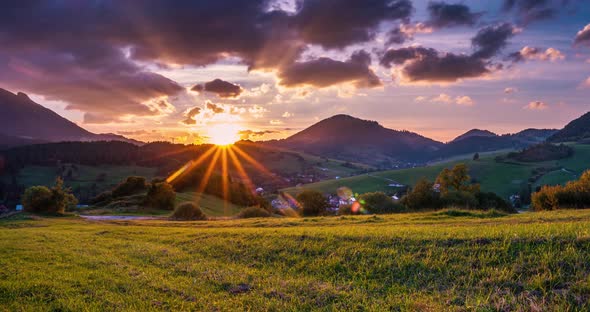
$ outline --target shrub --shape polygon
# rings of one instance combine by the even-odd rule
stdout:
[[[123,182],[113,189],[112,194],[113,198],[131,195],[145,190],[147,187],[146,179],[144,177],[130,176]]]
[[[490,210],[497,210],[510,213],[517,213],[516,209],[509,203],[501,197],[494,193],[490,192],[481,192],[476,194],[476,198],[478,202],[478,209],[485,210],[485,211]]]
[[[433,184],[426,180],[422,179],[409,191],[407,195],[403,197],[401,203],[406,207],[411,210],[436,209],[441,208],[441,203],[439,194],[433,190]]]
[[[382,192],[374,192],[372,193],[366,193],[360,196],[358,199],[362,206],[371,213],[379,214],[386,213],[392,213],[399,212],[403,211],[403,206],[393,201],[393,199]]]
[[[185,202],[176,207],[171,217],[176,220],[184,220],[188,221],[197,220],[206,220],[207,218],[206,216],[196,204],[192,202]]]
[[[585,208],[590,207],[590,169],[582,175],[578,181],[573,181],[569,182],[564,186],[544,186],[537,192],[532,195],[532,201],[531,205],[534,210],[551,210],[567,208]]]
[[[74,209],[78,201],[77,201],[76,197],[72,194],[70,189],[64,189],[63,185],[63,181],[61,178],[57,178],[54,186],[50,189],[44,186],[34,186],[27,189],[23,196],[23,206],[26,211],[30,212],[53,213],[63,214],[67,210]]]
[[[271,217],[270,213],[266,210],[262,208],[258,207],[249,207],[242,210],[239,215],[240,218],[262,218]]]
[[[176,195],[171,185],[165,182],[161,182],[159,183],[151,184],[148,191],[146,198],[146,203],[149,207],[157,209],[168,210],[173,210],[175,202]]]
[[[297,196],[297,200],[300,205],[300,208],[304,216],[316,216],[325,215],[329,204],[327,200],[322,193],[312,190],[305,190]]]
[[[52,203],[52,194],[49,188],[42,186],[33,186],[26,189],[22,199],[24,210],[28,212],[48,212],[56,208],[54,206]]]
[[[108,191],[101,193],[96,196],[90,200],[90,204],[94,205],[105,204],[109,203],[113,198],[112,192]]]

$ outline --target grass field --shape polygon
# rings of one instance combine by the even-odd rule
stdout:
[[[207,216],[214,217],[220,217],[224,216],[228,217],[237,215],[244,207],[241,207],[214,196],[206,194],[201,194],[194,192],[186,192],[182,193],[176,193],[176,201],[177,205],[186,202],[193,202],[197,203],[201,209]]]
[[[569,173],[560,170],[550,173],[539,180],[536,185],[549,184],[561,184],[576,179],[586,170],[590,168],[590,145],[574,145],[575,152],[573,157],[561,160],[535,163],[507,163],[497,162],[493,159],[499,154],[489,154],[484,156],[478,161],[467,159],[460,160],[456,159],[445,163],[437,163],[430,166],[408,169],[378,172],[336,180],[328,180],[283,190],[294,195],[304,189],[313,189],[328,193],[335,193],[338,188],[344,186],[351,188],[353,192],[360,193],[375,191],[388,191],[392,189],[389,185],[393,181],[407,185],[414,185],[420,178],[426,178],[433,181],[444,168],[453,166],[458,163],[466,163],[470,169],[470,175],[481,184],[482,190],[496,193],[505,198],[518,192],[523,184],[532,176],[533,169],[543,167],[547,168],[554,167],[565,168]]]
[[[99,189],[109,189],[117,185],[129,176],[141,176],[145,177],[149,180],[155,176],[156,172],[156,168],[151,168],[135,166],[93,166],[77,165],[77,169],[72,179],[66,179],[65,184],[69,187],[88,187],[94,183],[96,183]],[[27,186],[39,185],[52,186],[58,174],[58,167],[54,166],[28,166],[19,171],[17,178],[19,184]],[[97,179],[101,175],[105,176],[103,180]]]
[[[28,218],[23,215],[0,221],[0,310],[68,311],[73,310],[104,311],[189,310],[208,311],[233,311],[368,310],[372,311],[409,310],[419,311],[464,310],[493,311],[498,310],[545,311],[590,310],[590,210],[522,214],[505,216],[501,214],[453,211],[382,216],[337,217],[293,219],[257,219],[205,222],[133,221],[90,222],[75,218]]]

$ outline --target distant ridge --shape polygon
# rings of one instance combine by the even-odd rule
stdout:
[[[113,134],[95,134],[84,129],[49,109],[32,101],[26,94],[20,93],[14,94],[4,89],[0,89],[0,147],[5,148],[15,146],[39,143],[67,141],[109,141],[114,140],[127,142],[135,144],[142,144],[142,142],[126,138],[122,136]]]
[[[497,137],[498,135],[492,132],[487,130],[473,129],[459,136],[453,140],[451,141],[454,142],[459,141],[467,138],[474,137]]]
[[[339,159],[354,162],[359,162],[379,167],[394,167],[400,163],[409,162],[423,161],[440,148],[444,144],[412,132],[394,130],[385,128],[375,121],[364,120],[347,115],[336,115],[319,122],[285,139],[271,142],[271,144],[285,148],[299,150],[326,157]]]
[[[590,112],[589,112],[574,120],[569,123],[561,130],[549,137],[547,141],[554,142],[560,142],[577,141],[586,140],[590,139]]]

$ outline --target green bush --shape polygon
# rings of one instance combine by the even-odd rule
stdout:
[[[207,218],[206,216],[196,204],[192,202],[185,202],[176,207],[172,215],[172,219],[179,220],[184,220],[188,221],[197,220],[206,220]]]
[[[266,210],[262,208],[258,207],[249,207],[242,210],[239,215],[240,218],[266,218],[271,216],[269,212]]]
[[[414,211],[429,209],[438,209],[442,207],[442,204],[440,199],[440,195],[434,191],[432,183],[424,179],[419,180],[415,186],[409,191],[407,195],[402,198],[401,203],[408,209]]]
[[[55,208],[52,202],[52,193],[48,187],[42,186],[33,186],[26,189],[22,199],[23,206],[25,211],[30,212],[49,212]]]
[[[404,209],[402,205],[395,202],[393,199],[382,192],[374,192],[370,193],[366,193],[359,196],[358,200],[363,207],[368,211],[375,214],[380,214],[402,212]]]
[[[580,180],[568,182],[565,186],[543,186],[540,191],[533,194],[532,197],[532,208],[535,210],[542,210],[571,209],[590,208],[590,170],[581,175]]]
[[[318,216],[325,215],[329,206],[329,204],[327,200],[322,193],[312,190],[306,190],[298,195],[296,199],[300,206],[301,211],[304,216]]]
[[[150,207],[155,209],[168,210],[174,210],[175,201],[176,195],[172,186],[164,181],[159,183],[151,184],[148,190],[146,198],[146,205]]]
[[[146,190],[147,186],[146,179],[143,177],[131,176],[114,188],[112,192],[112,196],[116,198],[119,197],[131,195]]]
[[[108,203],[112,201],[113,197],[112,192],[108,191],[101,193],[90,200],[90,203],[93,205],[103,205]]]
[[[29,212],[44,213],[53,213],[62,214],[67,210],[74,209],[78,201],[75,196],[72,194],[70,189],[64,189],[63,185],[63,181],[61,178],[57,178],[54,186],[50,189],[44,186],[34,186],[27,189],[22,198],[24,210]]]

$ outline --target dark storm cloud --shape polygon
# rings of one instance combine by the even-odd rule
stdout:
[[[522,24],[528,24],[537,21],[544,20],[556,17],[560,12],[571,8],[578,3],[582,3],[587,0],[504,0],[503,7],[503,11],[509,13],[514,13]]]
[[[517,30],[510,23],[503,23],[501,24],[493,25],[480,29],[472,40],[472,44],[476,51],[473,56],[477,58],[489,58],[494,56],[507,45],[508,39],[514,36]]]
[[[150,115],[157,114],[143,102],[159,97],[173,95],[183,90],[177,83],[136,64],[173,64],[203,66],[234,56],[251,69],[292,69],[302,64],[294,64],[308,44],[316,44],[326,48],[341,48],[372,39],[381,23],[408,19],[413,10],[410,0],[304,0],[299,2],[297,12],[293,13],[270,9],[269,0],[247,0],[181,1],[172,3],[164,0],[123,1],[36,1],[4,0],[0,15],[0,85],[45,96],[50,99],[66,101],[71,109],[78,109],[89,114],[87,121],[107,120],[96,116],[112,116],[113,120],[128,115]]]
[[[282,69],[279,73],[279,84],[288,87],[304,86],[307,85],[322,88],[342,83],[350,82],[359,87],[369,88],[381,85],[381,81],[370,68],[371,58],[367,52],[363,51],[357,51],[346,61],[339,61],[324,57],[309,61],[295,63]]]
[[[212,81],[210,81],[202,85],[195,85],[192,89],[193,91],[202,92],[204,91],[207,92],[215,93],[218,97],[223,98],[234,98],[239,96],[244,90],[238,85],[233,84],[229,82],[219,79],[215,79]]]
[[[453,82],[467,78],[476,78],[491,73],[494,69],[489,59],[497,55],[506,45],[508,39],[514,35],[515,29],[511,24],[500,24],[483,28],[471,39],[475,51],[471,54],[442,53],[432,48],[426,48],[418,46],[387,50],[381,57],[380,64],[389,68],[396,65],[403,81],[412,83],[417,82]]]
[[[390,44],[403,44],[403,43],[411,38],[407,33],[403,32],[399,26],[397,26],[390,30],[387,34],[387,43]]]
[[[460,26],[473,26],[483,14],[471,12],[471,10],[467,5],[461,4],[449,4],[442,2],[430,2],[428,6],[429,18],[427,24],[437,28]]]
[[[306,0],[301,2],[301,9],[294,18],[295,24],[301,34],[302,39],[306,42],[321,45],[327,48],[343,48],[351,44],[365,42],[373,38],[377,27],[381,22],[408,19],[412,13],[413,9],[411,1],[407,0]]]
[[[573,43],[576,45],[589,45],[590,47],[590,24],[588,24],[581,30],[577,33]]]

